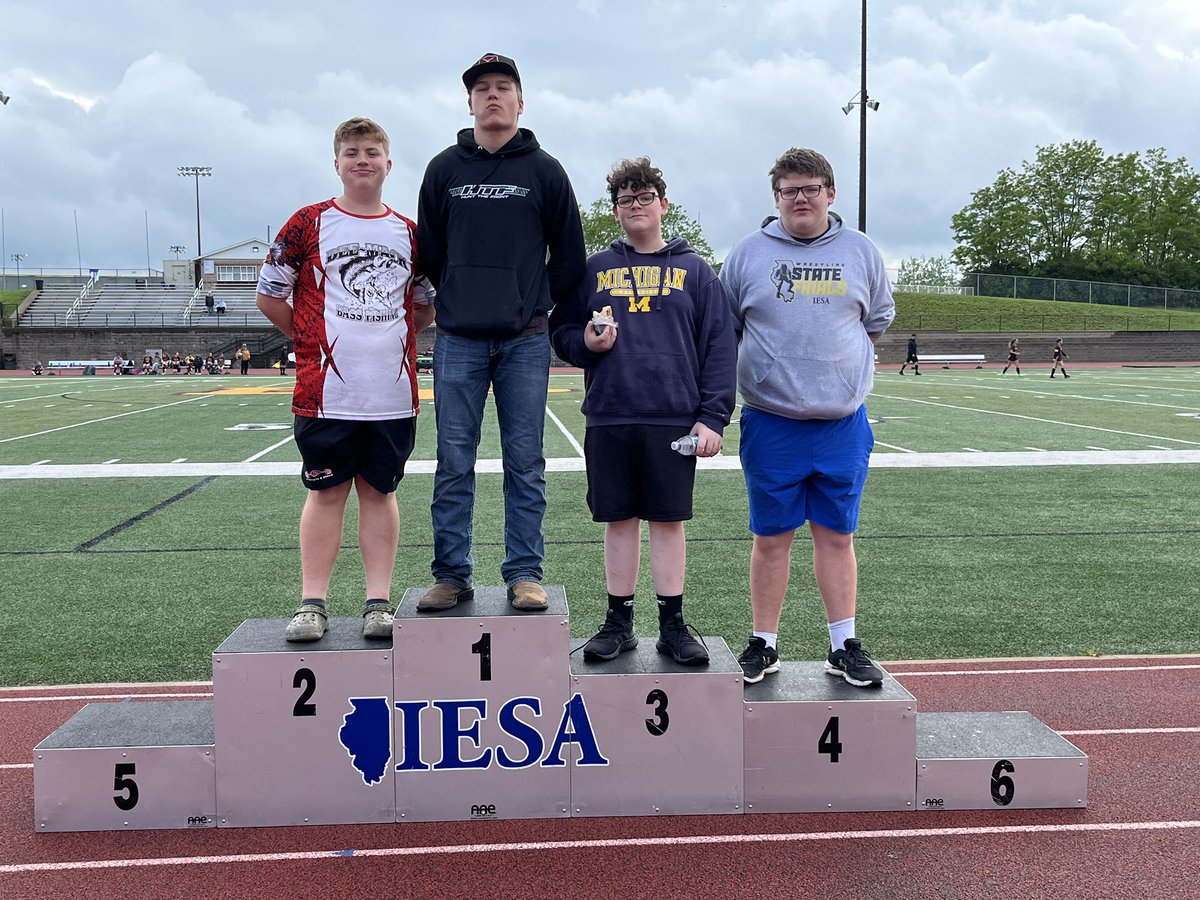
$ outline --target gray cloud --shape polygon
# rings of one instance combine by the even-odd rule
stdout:
[[[299,205],[338,193],[330,138],[336,122],[359,113],[378,119],[391,134],[394,165],[384,199],[411,215],[425,162],[470,124],[459,74],[480,53],[497,50],[518,59],[525,87],[525,124],[565,164],[583,204],[602,195],[604,174],[616,158],[648,153],[666,173],[672,199],[699,219],[719,256],[772,208],[766,172],[779,152],[791,145],[814,146],[829,155],[839,177],[836,206],[852,224],[857,218],[858,114],[839,110],[859,89],[859,5],[838,0],[779,0],[755,3],[583,0],[571,5],[542,0],[503,10],[484,3],[342,7],[270,0],[252,8],[226,1],[190,6],[117,0],[106,5],[66,1],[0,3],[0,89],[14,99],[0,110],[0,193],[7,253],[27,253],[23,268],[77,266],[74,217],[78,212],[82,266],[145,268],[148,219],[151,264],[157,268],[173,242],[195,249],[194,184],[176,175],[178,165],[212,165],[214,176],[201,182],[204,247],[210,250],[276,229]],[[1063,2],[924,0],[895,4],[872,1],[870,15],[869,92],[883,104],[869,115],[869,230],[892,265],[908,255],[946,253],[953,247],[948,219],[1001,169],[1032,158],[1038,145],[1093,137],[1110,153],[1164,146],[1171,157],[1195,156],[1196,87],[1200,82],[1200,12],[1190,0]]]

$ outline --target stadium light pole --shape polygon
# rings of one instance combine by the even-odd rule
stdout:
[[[200,207],[199,190],[199,178],[212,176],[212,167],[206,166],[178,166],[178,173],[180,177],[194,177],[195,191],[197,234],[197,251],[196,258],[198,259],[202,256]]]
[[[10,258],[14,261],[16,268],[17,287],[20,288],[20,262],[27,258],[27,254],[23,253],[13,253]]]
[[[878,110],[880,103],[870,98],[867,88],[867,0],[862,0],[861,29],[861,61],[860,65],[861,77],[860,91],[841,110],[848,116],[855,106],[860,106],[860,122],[859,197],[858,231],[866,233],[867,210],[867,109]]]
[[[186,251],[186,245],[174,244],[168,247],[169,252],[173,252],[175,254],[175,258],[178,259],[181,253]]]

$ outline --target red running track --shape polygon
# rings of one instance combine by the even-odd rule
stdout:
[[[923,711],[1028,710],[1067,737],[1091,757],[1088,809],[810,814],[504,821],[294,828],[34,834],[31,748],[88,701],[80,697],[191,694],[207,697],[209,685],[1,689],[0,703],[0,897],[361,897],[573,897],[886,898],[1178,898],[1200,896],[1200,655],[1179,657],[893,663],[886,667],[916,696]]]

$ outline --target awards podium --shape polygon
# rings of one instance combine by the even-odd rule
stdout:
[[[916,698],[889,675],[881,689],[858,689],[826,674],[821,663],[788,663],[758,684],[744,685],[735,656],[720,637],[704,637],[711,657],[708,667],[685,667],[656,651],[654,636],[610,662],[585,661],[581,641],[570,639],[567,597],[561,586],[547,586],[550,607],[542,612],[513,610],[503,587],[477,587],[474,599],[438,613],[417,613],[420,588],[407,590],[397,609],[391,641],[363,639],[360,619],[332,617],[321,641],[286,643],[283,619],[247,619],[213,652],[213,700],[90,703],[33,749],[36,831],[163,829],[533,818],[779,812],[1080,807],[1087,804],[1088,757],[1027,712],[918,713]]]

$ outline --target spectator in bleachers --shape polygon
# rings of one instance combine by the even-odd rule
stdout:
[[[227,308],[226,306],[226,302],[223,297],[218,297],[215,302],[215,310],[217,315],[221,315],[225,313]]]
[[[205,300],[206,314],[211,315],[214,313],[215,303],[215,298],[212,289],[206,291]]]

